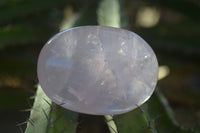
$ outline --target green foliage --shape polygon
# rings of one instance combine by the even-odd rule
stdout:
[[[78,113],[73,112],[62,108],[54,104],[50,106],[54,106],[54,109],[51,110],[49,120],[50,122],[48,123],[47,132],[48,133],[58,133],[63,132],[72,133],[76,133],[77,121],[78,117]]]
[[[4,27],[0,32],[0,41],[1,39],[0,45],[0,49],[1,49],[9,45],[14,45],[19,44],[24,45],[22,44],[36,43],[44,41],[44,38],[46,38],[50,35],[46,33],[48,32],[46,31],[52,32],[51,30],[47,29],[45,30],[39,27]]]
[[[26,15],[32,13],[43,10],[53,7],[65,4],[66,2],[66,0],[41,0],[11,0],[6,3],[2,5],[0,5],[0,23],[6,22],[10,20],[15,19],[17,17],[21,17],[22,15]]]
[[[196,23],[192,22],[189,22],[185,23],[172,25],[162,24],[158,26],[148,29],[144,29],[139,32],[141,34],[148,40],[150,41],[148,42],[157,49],[162,50],[160,51],[165,51],[183,54],[197,55],[198,57],[200,54],[200,44],[199,46],[200,41],[198,37],[200,33],[200,26]]]
[[[40,86],[38,86],[38,87],[35,100],[30,114],[30,117],[28,121],[27,126],[25,133],[46,133],[49,121],[49,113],[51,110],[51,109],[50,105],[52,104],[51,100],[47,97]]]
[[[118,131],[121,133],[121,132],[125,133],[129,132],[144,133],[151,133],[151,132],[150,128],[151,129],[156,133],[155,128],[153,128],[152,123],[148,117],[139,109],[135,109],[137,110],[134,110],[130,112],[114,117],[114,121],[115,121],[118,128]]]
[[[98,15],[98,23],[101,25],[115,27],[120,27],[120,8],[119,1],[117,0],[102,0],[97,11]]]
[[[110,131],[110,133],[118,133],[117,127],[114,121],[113,120],[113,115],[105,115],[105,119],[107,123],[108,127]]]
[[[25,133],[57,133],[62,132],[75,133],[76,129],[77,115],[77,113],[64,109],[55,105],[45,94],[40,86],[38,86],[38,87],[35,100],[30,114],[30,118],[28,120],[27,127]]]
[[[181,130],[181,126],[179,126],[174,118],[173,112],[171,110],[165,97],[157,90],[156,92],[147,103],[149,107],[148,112],[151,118],[155,123],[155,127],[158,132],[165,133],[171,132],[178,133],[188,133],[191,131],[184,129],[186,130],[182,129]]]

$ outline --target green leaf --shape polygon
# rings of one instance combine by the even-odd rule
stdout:
[[[155,130],[151,124],[152,124],[143,112],[143,110],[142,112],[139,108],[137,109],[136,109],[127,113],[115,116],[114,119],[115,122],[117,126],[118,131],[121,133],[129,133],[127,132],[136,133],[151,133],[151,128],[152,128],[154,132]]]
[[[38,87],[34,103],[33,107],[31,111],[29,121],[28,119],[27,127],[25,133],[61,133],[59,132],[75,133],[76,131],[76,126],[78,115],[78,113],[71,111],[68,110],[58,106],[51,101],[51,99],[49,99],[43,91],[40,85],[38,85]]]
[[[97,25],[97,18],[96,9],[98,8],[99,2],[100,1],[90,1],[83,9],[80,14],[79,18],[78,19],[74,25],[74,27],[78,26],[93,25]]]
[[[190,131],[189,130],[185,130],[181,129],[181,128],[176,121],[174,117],[173,111],[171,109],[167,101],[163,95],[162,94],[162,93],[157,90],[156,93],[155,92],[147,103],[149,107],[148,111],[149,115],[154,122],[155,122],[155,126],[156,130],[160,133],[190,133]]]
[[[16,19],[14,18],[18,17],[32,13],[34,13],[38,11],[44,10],[53,7],[61,5],[59,6],[61,6],[66,3],[66,0],[34,0],[24,0],[16,1],[12,0],[0,6],[0,23],[5,22],[9,20]]]
[[[55,107],[50,113],[50,123],[48,125],[47,129],[47,133],[59,133],[63,132],[72,133],[76,133],[76,129],[78,116],[78,113],[71,111],[55,105],[54,103],[53,105],[50,105]]]
[[[98,23],[101,25],[114,27],[118,27],[119,29],[120,25],[120,5],[118,0],[102,0],[99,7],[97,11],[98,15]]]
[[[46,133],[47,129],[47,127],[49,122],[50,121],[46,118],[49,117],[49,113],[51,110],[51,108],[49,104],[52,104],[52,102],[45,94],[40,86],[38,86],[38,87],[35,100],[31,111],[29,120],[27,124],[27,127],[25,133]],[[45,113],[43,111],[44,109]],[[44,114],[46,113],[47,115]]]
[[[110,133],[118,133],[117,127],[114,121],[113,120],[113,116],[111,115],[105,115],[105,118],[107,122],[108,127],[110,131]]]
[[[53,32],[52,31],[48,29],[45,30],[44,28],[36,27],[4,27],[0,32],[0,41],[1,39],[0,45],[0,49],[1,49],[7,46],[19,44],[37,43],[43,41],[47,39],[50,35],[49,33]]]

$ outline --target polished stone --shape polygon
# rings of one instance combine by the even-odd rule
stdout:
[[[125,113],[139,106],[149,99],[155,88],[158,76],[158,65],[156,57],[153,51],[145,41],[135,33],[123,29],[101,26],[84,26],[82,27],[72,28],[57,34],[48,41],[41,51],[38,61],[38,74],[39,82],[47,96],[56,103],[59,104],[65,108],[82,113],[100,115]]]

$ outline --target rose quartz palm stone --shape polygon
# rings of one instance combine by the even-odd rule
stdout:
[[[39,82],[44,91],[49,98],[56,103],[61,105],[63,107],[78,112],[95,115],[118,114],[127,112],[139,106],[149,99],[155,88],[158,76],[158,65],[156,57],[153,51],[150,47],[141,37],[134,33],[123,29],[101,26],[84,26],[69,29],[59,33],[49,40],[42,49],[39,56],[37,69],[38,73]]]

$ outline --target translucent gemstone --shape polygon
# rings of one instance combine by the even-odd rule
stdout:
[[[123,29],[101,26],[84,26],[82,27],[72,28],[57,34],[48,41],[41,51],[38,62],[38,75],[39,81],[44,91],[50,99],[52,99],[55,103],[59,104],[65,108],[78,112],[97,115],[118,114],[127,112],[139,106],[149,99],[153,92],[157,82],[158,72],[158,65],[156,57],[153,51],[145,41],[135,33]]]

